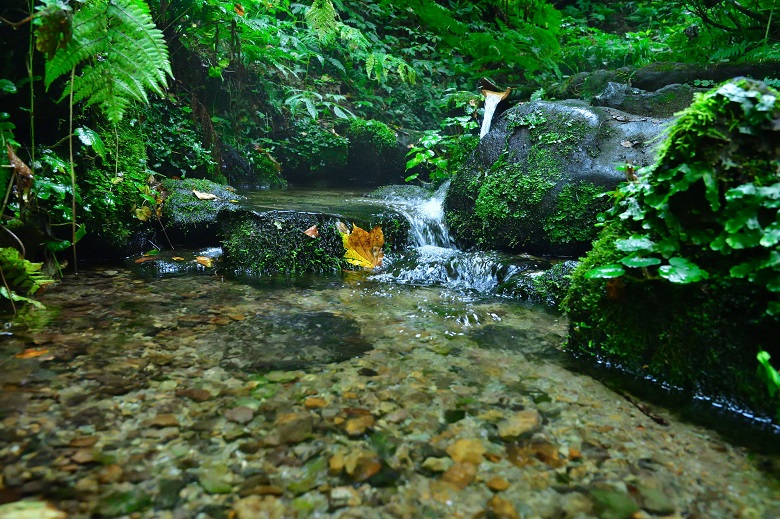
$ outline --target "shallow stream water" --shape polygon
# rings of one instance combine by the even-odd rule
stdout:
[[[99,266],[69,277],[39,298],[47,310],[28,310],[11,322],[0,344],[0,504],[24,501],[30,506],[48,506],[74,517],[211,518],[297,517],[412,518],[496,517],[505,518],[780,517],[780,457],[730,443],[711,430],[682,421],[669,410],[611,390],[593,378],[569,370],[560,348],[566,332],[566,320],[550,310],[508,297],[495,288],[512,273],[545,267],[539,258],[465,254],[445,246],[415,243],[378,273],[348,272],[329,277],[286,279],[235,278],[215,267],[197,266],[189,275],[147,277],[123,266]],[[347,209],[308,201],[306,208],[346,215]],[[189,259],[199,251],[176,251]]]

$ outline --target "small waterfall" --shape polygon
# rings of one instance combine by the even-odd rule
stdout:
[[[444,216],[443,203],[450,183],[447,181],[429,198],[406,198],[398,196],[391,196],[385,199],[389,206],[404,216],[410,222],[410,238],[414,247],[421,247],[426,245],[445,248],[454,248],[454,243],[444,222]]]
[[[449,185],[448,181],[429,197],[418,195],[409,196],[391,195],[384,198],[383,203],[405,217],[410,225],[409,238],[411,250],[393,258],[385,257],[385,264],[382,271],[372,276],[375,280],[417,285],[440,285],[463,292],[475,291],[482,294],[511,292],[513,284],[524,275],[537,270],[542,266],[535,258],[513,256],[491,252],[468,252],[457,249],[444,221],[443,202]]]
[[[491,125],[493,116],[496,108],[501,101],[507,98],[512,89],[508,89],[503,92],[495,92],[488,90],[482,90],[482,94],[485,96],[484,107],[484,114],[480,134],[480,140],[489,132]]]

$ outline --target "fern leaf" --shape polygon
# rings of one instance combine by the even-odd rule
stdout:
[[[42,263],[33,263],[23,259],[17,249],[9,247],[0,248],[0,267],[5,278],[9,283],[12,293],[21,292],[27,295],[33,294],[45,286],[54,283],[54,280],[42,272]]]
[[[97,104],[111,122],[118,122],[132,101],[148,102],[148,90],[162,95],[172,71],[163,34],[154,24],[148,7],[143,0],[87,0],[81,9],[74,14],[73,29],[73,38],[66,48],[58,52],[46,63],[46,86],[75,67],[82,69],[73,82],[74,102],[84,101],[87,106]],[[66,87],[63,97],[70,90]]]
[[[305,19],[310,28],[318,35],[320,39],[326,42],[332,40],[338,32],[339,24],[336,11],[331,0],[314,0],[311,6],[306,12]]]

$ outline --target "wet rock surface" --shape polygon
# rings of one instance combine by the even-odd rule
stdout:
[[[592,107],[581,101],[534,101],[512,107],[494,121],[490,131],[481,141],[470,161],[457,172],[447,193],[444,208],[450,231],[462,246],[556,256],[575,256],[588,250],[596,234],[597,214],[611,206],[611,199],[604,195],[626,180],[626,166],[631,171],[653,163],[660,134],[670,120],[629,114],[609,107]]]
[[[204,518],[213,517],[537,517],[544,518],[637,517],[778,517],[778,459],[729,444],[710,431],[678,421],[661,408],[671,425],[660,426],[625,399],[593,379],[567,371],[554,362],[554,337],[562,340],[567,324],[554,314],[512,302],[462,297],[440,288],[379,284],[359,276],[336,277],[308,285],[241,284],[216,276],[140,279],[121,269],[84,272],[41,296],[48,309],[19,316],[0,344],[0,504],[26,500],[29,507],[48,505],[72,517]],[[279,343],[290,349],[335,347],[339,336],[350,358],[293,369],[269,369],[253,365],[252,356]],[[489,348],[491,325],[530,332]],[[550,340],[548,359],[524,355],[524,346],[537,349],[541,336]],[[350,349],[356,337],[373,348],[362,354]],[[231,365],[225,358],[248,359]]]

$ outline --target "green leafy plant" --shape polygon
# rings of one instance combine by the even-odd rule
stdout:
[[[37,307],[44,307],[41,303],[29,297],[44,287],[54,283],[53,279],[42,271],[43,263],[32,263],[23,258],[17,248],[5,247],[0,249],[0,277],[2,277],[2,286],[0,286],[0,295],[11,302],[20,301],[32,304]]]
[[[638,181],[625,184],[616,192],[617,202],[608,214],[613,221],[636,222],[641,229],[629,237],[615,241],[616,250],[625,254],[618,263],[596,266],[585,275],[589,278],[612,278],[626,275],[638,279],[649,280],[662,278],[677,284],[696,283],[714,275],[735,279],[745,279],[776,295],[780,290],[780,187],[776,172],[780,164],[776,152],[778,144],[768,141],[756,147],[757,135],[772,135],[775,121],[780,113],[780,94],[756,82],[744,79],[727,83],[699,97],[672,127],[657,164],[638,172]],[[769,314],[780,314],[780,304],[774,296],[766,309]]]
[[[762,350],[757,355],[757,359],[759,363],[758,373],[759,377],[765,381],[767,386],[767,390],[771,399],[777,400],[777,413],[776,418],[780,421],[780,374],[769,362],[771,357],[769,353]]]
[[[148,6],[141,0],[87,0],[73,15],[72,36],[47,60],[45,82],[47,89],[58,78],[78,68],[80,72],[74,75],[71,86],[73,103],[85,101],[86,105],[98,104],[110,122],[118,122],[131,101],[148,101],[147,90],[162,95],[167,82],[167,76],[172,76],[167,49],[162,33],[153,23]],[[43,28],[51,25],[46,23],[47,17],[42,15],[37,19],[41,21],[37,32],[40,36],[51,39],[49,32],[43,32]],[[58,11],[67,10],[69,6],[59,5]]]

